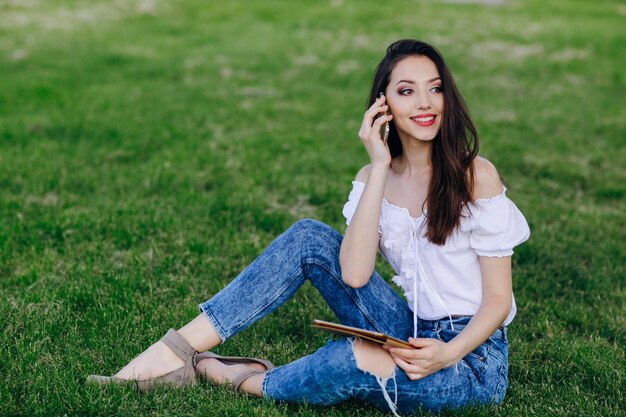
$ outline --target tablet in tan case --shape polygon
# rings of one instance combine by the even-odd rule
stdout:
[[[311,326],[323,330],[342,336],[356,336],[383,345],[402,348],[417,349],[405,341],[380,333],[353,327],[330,322],[319,320],[314,320]]]

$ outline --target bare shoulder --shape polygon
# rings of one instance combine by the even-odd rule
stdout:
[[[371,166],[371,164],[368,164],[360,169],[355,178],[355,180],[364,183],[367,181],[369,174]]]
[[[478,156],[474,160],[473,164],[474,172],[474,182],[473,199],[480,199],[491,198],[498,195],[502,192],[503,186],[496,168],[490,161],[482,157]]]

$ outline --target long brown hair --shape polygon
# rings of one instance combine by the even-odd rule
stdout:
[[[377,66],[366,108],[372,105],[380,92],[385,90],[389,82],[391,73],[399,61],[409,56],[427,56],[436,66],[441,80],[444,99],[444,109],[441,127],[433,142],[431,154],[432,171],[425,203],[427,207],[427,239],[442,246],[460,223],[463,208],[473,202],[472,193],[474,182],[473,160],[477,156],[479,144],[478,135],[466,105],[440,52],[431,45],[417,40],[406,39],[394,42],[387,49],[385,56]],[[402,154],[402,145],[393,121],[391,121],[388,142],[391,156],[395,157]]]

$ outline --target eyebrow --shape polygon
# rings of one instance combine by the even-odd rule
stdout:
[[[396,85],[397,85],[403,82],[405,82],[411,84],[415,84],[415,82],[410,80],[401,80],[396,83]],[[437,80],[441,80],[441,77],[436,77],[426,81],[429,83],[431,83]]]

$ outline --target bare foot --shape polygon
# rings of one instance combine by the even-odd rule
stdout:
[[[132,380],[143,380],[157,377],[184,366],[184,361],[177,356],[162,342],[158,341],[151,346],[121,369],[115,376],[121,379]]]
[[[219,384],[231,383],[237,376],[251,369],[262,371],[267,371],[266,367],[261,364],[256,363],[244,364],[238,364],[228,365],[215,358],[207,358],[199,361],[196,365],[196,375],[199,377],[204,377],[213,382]]]

